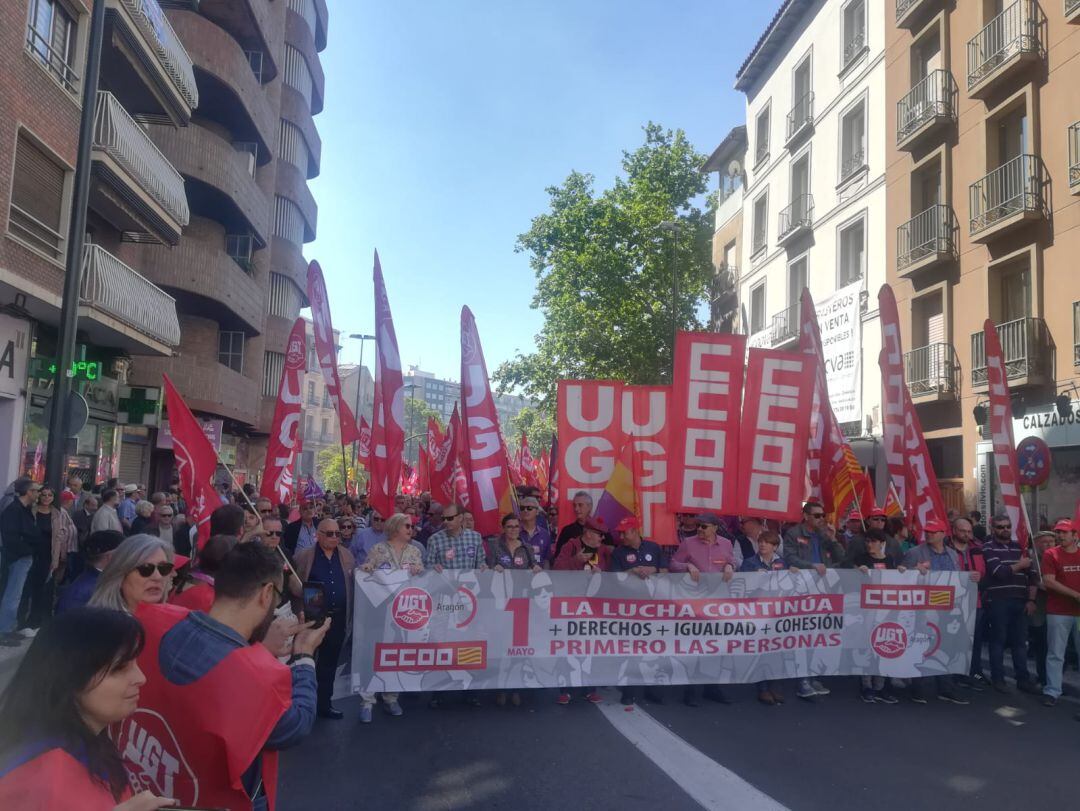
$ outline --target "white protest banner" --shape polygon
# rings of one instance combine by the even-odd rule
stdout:
[[[828,392],[833,411],[838,422],[853,422],[862,420],[861,361],[861,327],[860,306],[862,280],[839,290],[831,296],[819,302],[815,306],[819,324]]]
[[[630,574],[532,571],[447,571],[410,577],[404,571],[356,572],[351,683],[352,691],[399,692],[432,690],[755,682],[760,680],[837,675],[882,675],[905,678],[968,672],[978,591],[967,573],[830,570],[822,577],[812,572],[778,571],[735,575],[729,584],[718,574],[703,574],[697,584],[686,575],[664,574],[642,579]]]

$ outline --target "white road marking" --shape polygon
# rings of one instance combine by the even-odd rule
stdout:
[[[786,807],[701,752],[656,720],[638,705],[630,712],[610,696],[598,707],[607,720],[631,743],[705,809],[709,811],[790,811]]]

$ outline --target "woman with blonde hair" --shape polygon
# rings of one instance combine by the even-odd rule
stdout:
[[[89,602],[90,606],[102,607],[134,614],[140,603],[163,603],[171,589],[175,558],[173,547],[161,539],[150,535],[140,534],[131,536],[118,546],[99,578],[94,592]]]

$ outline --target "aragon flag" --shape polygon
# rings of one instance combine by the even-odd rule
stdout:
[[[616,460],[611,474],[594,510],[594,515],[603,520],[607,528],[612,532],[623,518],[637,515],[636,476],[633,446],[634,436],[627,436],[622,445],[619,456]]]

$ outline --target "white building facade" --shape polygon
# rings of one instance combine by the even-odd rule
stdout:
[[[807,286],[819,310],[832,403],[862,465],[876,469],[877,483],[884,485],[885,469],[879,440],[881,433],[881,389],[878,358],[881,342],[876,293],[885,280],[886,245],[885,194],[886,145],[884,21],[885,4],[871,0],[786,0],[740,69],[734,86],[745,94],[748,147],[742,218],[742,257],[738,283],[740,321],[752,345],[791,350],[798,345],[800,293]],[[848,347],[830,357],[830,338],[824,333],[839,328],[848,334],[833,345]],[[823,305],[832,302],[829,320],[822,316]]]

